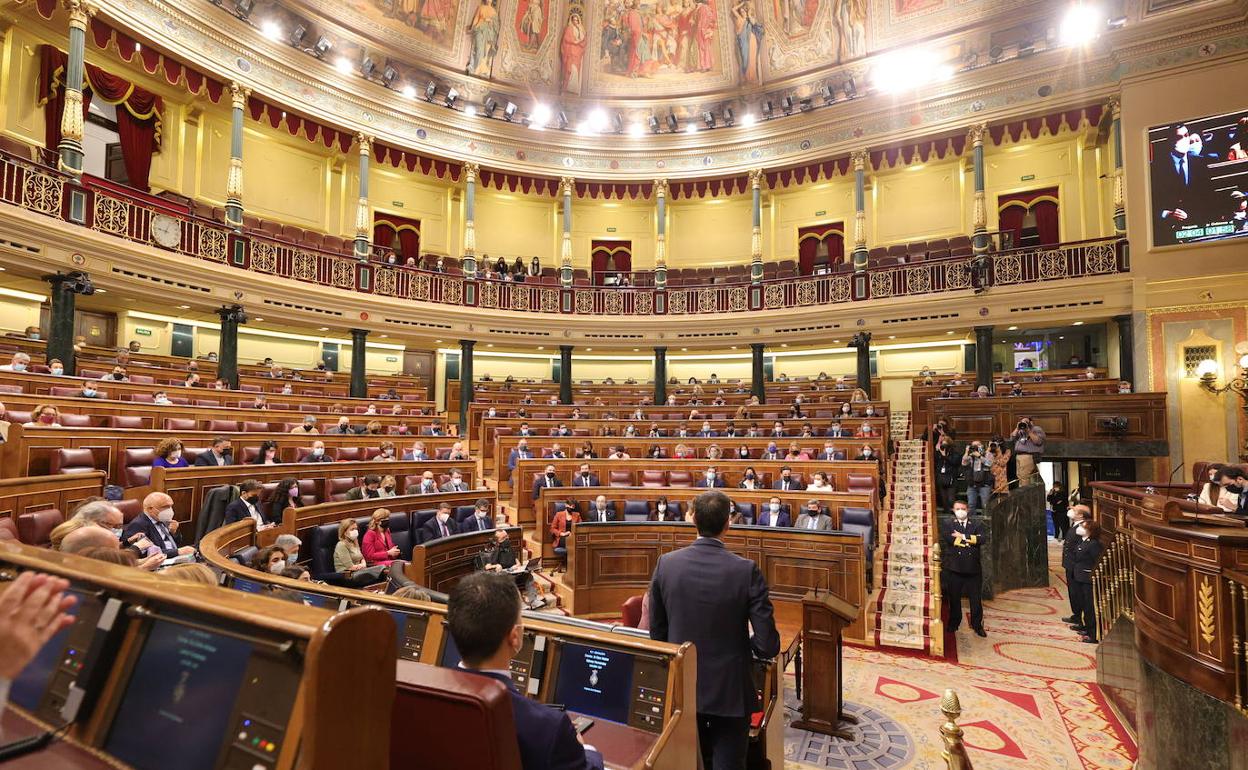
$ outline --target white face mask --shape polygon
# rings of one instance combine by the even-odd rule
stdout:
[[[769,508],[770,512],[775,513],[780,510],[780,505],[777,503],[770,503]]]
[[[298,551],[293,551],[288,555],[287,563],[292,566],[296,564],[298,560]]]
[[[665,512],[668,506],[664,503],[660,503],[656,505],[659,512]]]
[[[967,517],[968,513],[967,509],[957,508],[953,511],[955,516],[959,521],[964,521]]]
[[[56,375],[63,375],[64,371],[63,367],[53,367],[51,370],[51,374]]]
[[[83,391],[84,395],[89,396],[93,396],[96,394],[96,390],[90,387],[86,387]]]
[[[25,371],[26,367],[25,363],[18,362],[12,365],[12,370],[16,372],[20,372]]]
[[[158,520],[162,523],[167,524],[173,520],[174,516],[174,510],[171,508],[166,508],[158,511]]]
[[[1073,521],[1075,517],[1075,513],[1072,511],[1068,511],[1067,515],[1069,519]]]
[[[286,567],[286,560],[279,560],[271,563],[269,569],[271,573],[276,574],[280,574]]]
[[[1075,531],[1077,536],[1082,537],[1086,537],[1086,531],[1084,527],[1078,526]]]
[[[437,514],[437,518],[439,522],[445,524],[449,518],[449,514],[442,513]]]
[[[355,540],[358,536],[358,532],[354,529],[350,529],[346,534],[347,540]]]
[[[717,475],[713,472],[708,472],[704,475],[708,481],[714,481]]]
[[[110,532],[117,538],[120,540],[123,534],[123,529],[119,527],[120,528],[110,528]]]

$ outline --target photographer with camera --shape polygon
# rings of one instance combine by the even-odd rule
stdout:
[[[980,515],[984,513],[993,489],[992,459],[986,453],[981,441],[973,441],[965,448],[961,463],[962,471],[967,483],[967,498],[970,515]]]
[[[956,451],[948,435],[941,435],[936,445],[934,460],[936,476],[936,492],[939,511],[951,516],[953,503],[956,498],[956,484],[961,472],[962,466],[957,460]]]
[[[1010,438],[1016,458],[1016,471],[1020,487],[1036,483],[1039,479],[1037,464],[1042,455],[1046,438],[1044,430],[1033,423],[1030,417],[1024,417],[1019,420],[1016,429]]]

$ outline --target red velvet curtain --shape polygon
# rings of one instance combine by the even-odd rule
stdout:
[[[843,223],[831,223],[799,228],[798,235],[798,263],[800,275],[813,275],[817,256],[821,245],[826,245],[830,266],[843,261],[844,255]]]
[[[92,95],[117,106],[116,115],[119,138],[129,185],[144,191],[148,191],[152,156],[160,150],[163,107],[163,98],[124,79],[89,64],[85,66],[85,78],[83,98],[84,122]],[[64,108],[64,79],[68,55],[53,46],[43,45],[41,49],[41,65],[39,79],[40,100],[45,106],[45,141],[50,149],[55,149],[61,141],[60,127],[61,115]]]
[[[1053,245],[1060,242],[1059,227],[1059,207],[1057,201],[1046,199],[1037,200],[1030,208],[1035,215],[1041,245]]]
[[[1022,224],[1027,212],[1027,208],[1024,204],[1014,203],[999,211],[999,231],[1010,233],[1012,248],[1016,248],[1020,245]]]
[[[612,270],[623,273],[631,272],[631,241],[607,241],[593,240],[591,244],[591,274],[593,283],[601,283],[603,274]]]
[[[374,213],[373,243],[380,246],[394,248],[400,261],[410,257],[420,258],[420,221],[391,214],[382,214]]]

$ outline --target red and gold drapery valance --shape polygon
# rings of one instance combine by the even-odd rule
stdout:
[[[122,78],[91,64],[85,64],[83,82],[78,86],[84,91],[89,90],[95,98],[122,108],[137,121],[151,121],[153,125],[152,152],[159,152],[161,144],[162,124],[164,105],[162,98]],[[68,59],[67,54],[54,46],[41,45],[41,62],[38,91],[38,107],[58,100],[58,95],[65,86],[65,77]]]

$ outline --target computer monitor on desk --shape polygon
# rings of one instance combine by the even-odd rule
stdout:
[[[668,693],[668,660],[662,657],[646,655],[609,646],[560,641],[555,647],[556,660],[553,679],[549,684],[547,701],[561,705],[569,711],[626,725],[653,733],[662,733]]]
[[[121,664],[129,669],[103,750],[137,770],[210,770],[237,767],[272,770],[287,749],[284,739],[302,674],[302,658],[293,642],[271,640],[219,627],[212,628],[176,615],[160,615],[148,623],[139,651]]]

